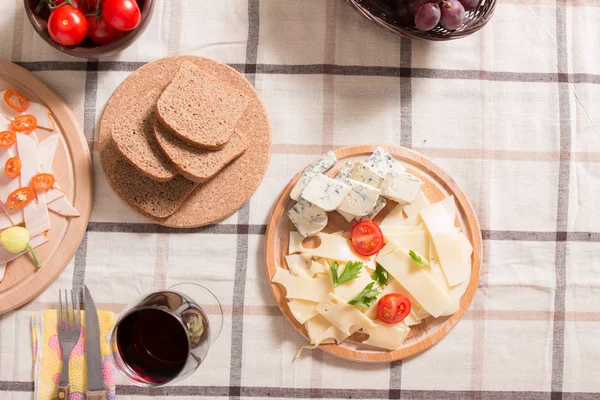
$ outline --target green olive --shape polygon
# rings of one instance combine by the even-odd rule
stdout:
[[[19,226],[8,228],[0,233],[0,244],[8,251],[12,253],[20,253],[24,251],[27,247],[29,243],[30,239],[30,235],[27,229]]]

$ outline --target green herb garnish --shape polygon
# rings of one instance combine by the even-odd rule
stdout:
[[[351,300],[347,303],[352,305],[367,308],[371,307],[376,301],[381,292],[378,286],[374,288],[376,282],[372,282],[366,286],[362,291]]]
[[[379,286],[382,287],[386,285],[389,277],[388,273],[378,262],[376,265],[376,270],[371,274],[371,278],[378,283]]]
[[[412,250],[410,250],[409,253],[410,257],[418,264],[422,267],[424,268],[428,268],[430,267],[428,263],[422,259],[423,258],[419,256]]]
[[[330,267],[333,282],[333,286],[336,287],[344,283],[355,279],[359,276],[363,263],[361,262],[352,262],[348,261],[342,274],[338,278],[338,270],[339,266],[337,262],[333,262]]]

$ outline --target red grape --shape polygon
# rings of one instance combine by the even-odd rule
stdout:
[[[394,16],[395,20],[398,24],[402,26],[406,26],[412,24],[413,22],[413,14],[411,14],[409,10],[406,6],[402,5],[401,6],[397,6],[394,11]]]
[[[479,2],[479,0],[459,0],[459,1],[463,6],[466,12],[474,9],[478,6]]]
[[[440,25],[444,28],[451,31],[456,29],[461,26],[464,21],[465,17],[465,10],[461,3],[457,0],[443,0],[440,5],[441,16],[440,21]]]
[[[420,30],[427,31],[431,30],[436,27],[440,20],[441,13],[440,8],[436,5],[431,3],[427,3],[420,7],[415,16],[415,24]]]

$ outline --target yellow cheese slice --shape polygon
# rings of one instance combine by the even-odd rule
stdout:
[[[380,228],[389,226],[390,227],[397,226],[400,222],[404,220],[403,211],[402,213],[403,208],[401,204],[397,204],[380,223]]]
[[[331,234],[321,233],[317,235],[320,238],[321,242],[317,248],[306,248],[300,240],[297,251],[310,254],[314,257],[320,257],[334,260],[345,261],[361,261],[366,264],[373,264],[373,257],[364,257],[355,252],[352,244],[350,240],[343,237]],[[292,236],[300,235],[296,232],[290,232],[290,244],[292,241]]]
[[[408,253],[408,250],[402,248],[386,255],[378,255],[377,260],[414,298],[425,310],[436,318],[444,313],[452,304],[451,300],[448,295],[429,274],[428,270],[422,268],[412,260]]]
[[[401,232],[388,235],[386,237],[387,240],[393,243],[398,247],[401,247],[413,250],[418,253],[428,255],[430,246],[429,242],[430,240],[429,233],[425,231],[412,231],[408,232]]]
[[[359,275],[356,279],[343,283],[339,285],[333,289],[334,293],[341,298],[347,301],[349,301],[355,297],[359,293],[369,284],[372,282],[369,271],[363,267],[360,271]],[[345,265],[341,265],[338,269],[338,276],[342,276],[341,275],[345,269]]]
[[[278,267],[273,277],[272,281],[280,284],[286,288],[286,297],[289,299],[299,299],[320,302],[326,298],[328,293],[333,290],[331,280],[328,276],[320,276],[316,278],[312,278],[305,276],[295,276],[289,273],[288,271]]]
[[[321,344],[330,343],[340,343],[349,336],[340,331],[337,327],[333,326],[326,318],[317,313],[314,317],[306,321],[305,326],[311,342],[315,347]]]
[[[349,304],[343,299],[330,292],[325,300],[317,306],[317,311],[345,334],[350,335],[354,333],[363,327],[373,324],[371,320],[355,307]]]
[[[310,254],[294,254],[285,256],[286,261],[289,271],[294,275],[308,275],[308,270],[310,269],[311,259],[312,258]]]
[[[377,322],[369,326],[363,328],[365,333],[369,334],[369,338],[363,343],[370,345],[389,350],[394,350],[400,347],[410,331],[410,328],[402,322],[395,324],[388,324]]]
[[[312,318],[317,314],[316,307],[319,303],[306,300],[297,299],[293,299],[288,302],[288,306],[290,310],[296,319],[299,323],[304,324],[308,320]]]
[[[306,272],[309,276],[313,277],[316,275],[325,275],[329,276],[329,268],[327,267],[323,264],[315,261],[311,261],[310,269]]]
[[[411,217],[419,214],[420,211],[430,205],[430,203],[424,193],[421,190],[416,196],[412,202],[404,205],[404,211],[408,217]]]

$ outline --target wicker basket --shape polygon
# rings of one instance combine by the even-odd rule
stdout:
[[[496,5],[496,0],[480,0],[479,4],[474,10],[466,12],[466,19],[462,26],[453,31],[446,30],[439,25],[431,31],[421,31],[413,25],[409,26],[399,26],[394,20],[393,11],[390,5],[381,0],[347,0],[361,15],[374,22],[381,27],[392,33],[413,39],[423,39],[435,41],[446,41],[461,38],[470,35],[485,26],[492,16]]]

